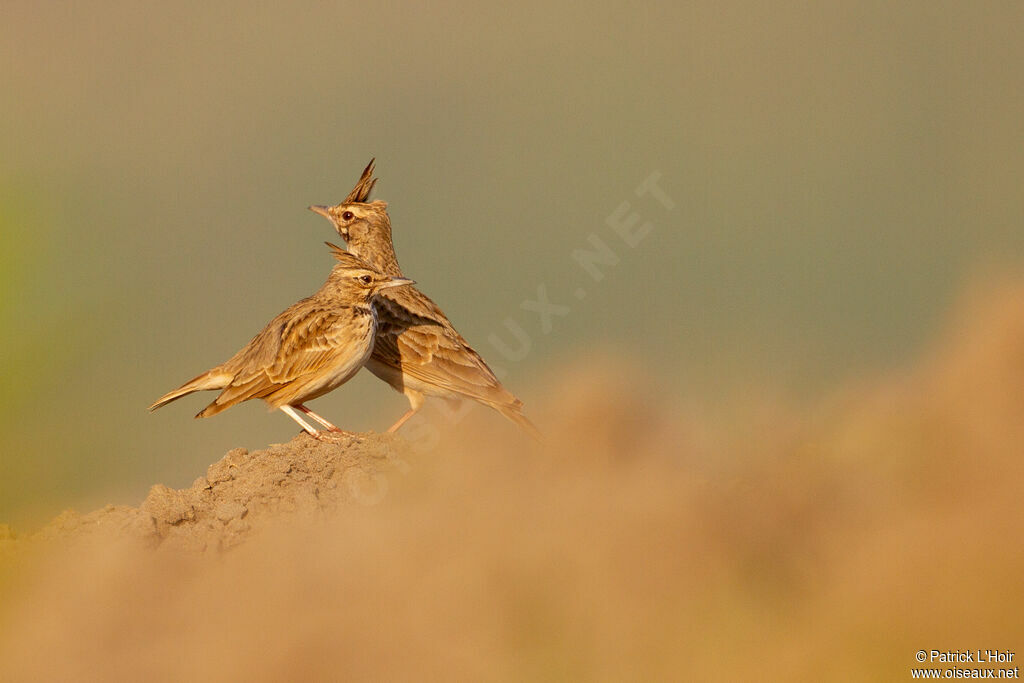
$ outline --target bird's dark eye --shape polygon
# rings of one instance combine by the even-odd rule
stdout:
[[[367,285],[371,284],[373,278],[369,275],[364,275],[359,277],[359,279],[363,284]]]
[[[342,219],[346,221],[352,220],[354,218],[354,214],[350,211],[346,211],[342,213]]]

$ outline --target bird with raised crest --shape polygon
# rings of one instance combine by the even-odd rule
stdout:
[[[320,440],[334,439],[306,422],[301,413],[322,425],[330,435],[351,436],[305,406],[306,402],[326,394],[347,381],[364,365],[371,353],[378,324],[373,302],[382,292],[413,284],[412,280],[382,273],[354,255],[333,245],[329,245],[337,262],[323,286],[313,295],[294,304],[276,317],[243,348],[230,359],[200,375],[162,397],[149,407],[151,411],[193,392],[204,390],[220,390],[220,394],[195,417],[209,417],[246,400],[261,398],[273,409],[279,408],[297,422],[307,433]]]
[[[419,411],[428,395],[453,400],[468,398],[493,408],[535,438],[539,438],[539,432],[522,411],[522,402],[502,385],[483,359],[458,332],[440,308],[416,287],[411,286],[383,291],[374,304],[377,311],[378,325],[373,352],[365,365],[371,372],[407,397],[411,407],[387,431],[394,432]],[[342,202],[333,206],[314,205],[308,208],[328,219],[346,243],[349,250],[385,274],[394,277],[403,277],[393,245],[390,219],[386,202],[369,200],[377,178],[373,177],[375,160],[371,160],[354,188]]]

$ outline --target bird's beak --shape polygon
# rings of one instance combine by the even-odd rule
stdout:
[[[312,205],[307,208],[312,211],[321,215],[330,220],[333,219],[332,218],[329,212],[330,207],[326,206],[318,205]]]
[[[389,281],[382,283],[380,286],[381,289],[394,287],[415,284],[414,280],[402,278],[396,278]]]

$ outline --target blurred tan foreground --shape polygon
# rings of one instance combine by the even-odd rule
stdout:
[[[966,295],[941,341],[913,368],[853,385],[812,410],[794,410],[769,399],[753,398],[731,412],[665,404],[639,372],[616,371],[607,359],[591,358],[552,379],[548,404],[530,411],[551,437],[540,450],[495,427],[494,416],[476,412],[430,452],[372,436],[353,448],[319,446],[305,437],[261,453],[232,452],[185,493],[156,488],[140,509],[109,509],[87,518],[64,516],[35,539],[0,542],[0,680],[738,680],[906,680],[918,649],[1019,649],[1024,642],[1024,463],[1024,284],[1003,282]]]

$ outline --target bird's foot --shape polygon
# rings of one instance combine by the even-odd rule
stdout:
[[[359,434],[349,431],[336,428],[331,430],[321,430],[313,432],[311,435],[316,440],[326,443],[346,443],[353,440],[358,439]]]

